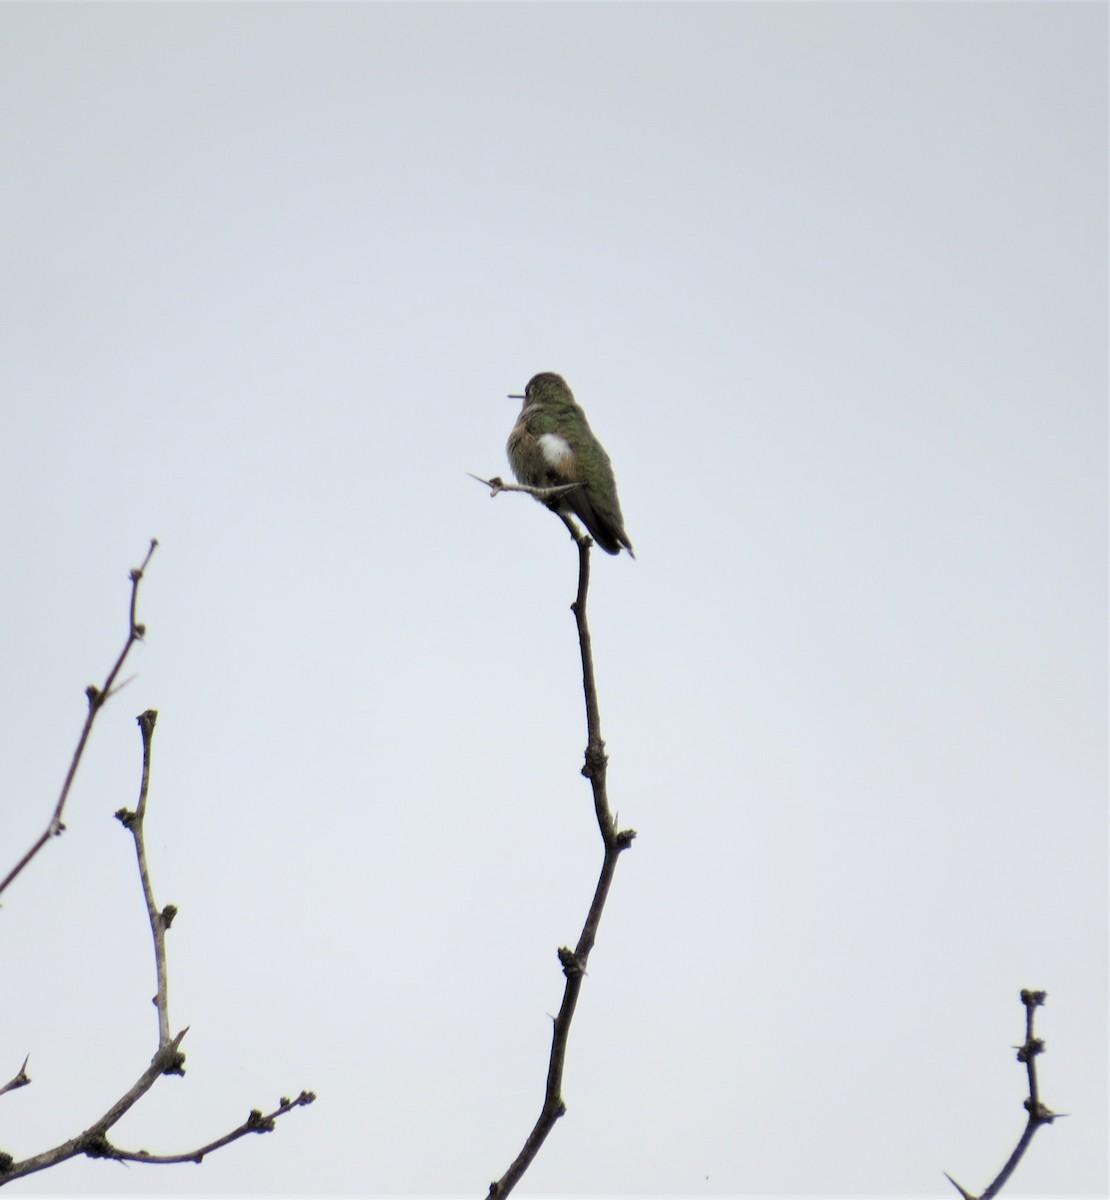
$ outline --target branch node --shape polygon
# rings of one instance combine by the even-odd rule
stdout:
[[[100,689],[94,684],[90,684],[85,690],[85,694],[89,704],[90,711],[95,711],[103,702],[103,695]]]
[[[574,950],[564,946],[558,949],[558,957],[563,969],[564,974],[568,979],[582,976],[586,973],[584,967]]]
[[[1026,1043],[1019,1047],[1015,1047],[1017,1061],[1023,1063],[1028,1062],[1033,1058],[1043,1052],[1045,1048],[1045,1043],[1043,1039],[1039,1038],[1031,1038]]]
[[[173,1053],[161,1070],[161,1074],[166,1075],[173,1075],[184,1076],[186,1072],[185,1065],[186,1058],[184,1053],[178,1050]]]
[[[114,814],[115,818],[129,830],[133,829],[137,818],[137,813],[124,807],[118,810]]]
[[[160,913],[164,929],[169,929],[179,910],[175,904],[167,904]]]
[[[81,1147],[82,1153],[91,1158],[113,1158],[118,1156],[118,1152],[103,1132],[97,1132],[89,1135],[84,1141]]]
[[[633,829],[625,829],[616,833],[615,838],[615,844],[617,849],[622,851],[628,848],[637,835],[637,831]]]
[[[178,1048],[188,1030],[187,1026],[175,1038],[161,1046],[152,1059],[152,1064],[164,1075],[184,1075],[185,1054]],[[157,996],[153,1001],[157,1005]]]
[[[604,750],[604,742],[599,740],[588,745],[585,754],[585,762],[580,774],[593,782],[607,766],[608,758]]]
[[[261,1111],[257,1109],[252,1109],[246,1122],[246,1127],[250,1132],[263,1133],[272,1131],[275,1127],[275,1123],[273,1118],[264,1117]]]
[[[1023,1106],[1030,1115],[1031,1121],[1037,1124],[1051,1124],[1057,1115],[1041,1102],[1030,1097],[1023,1102]]]
[[[1020,996],[1022,1003],[1028,1007],[1035,1007],[1044,1005],[1047,998],[1047,992],[1043,990],[1022,989]]]

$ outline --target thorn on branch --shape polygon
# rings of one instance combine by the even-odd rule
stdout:
[[[945,1176],[956,1190],[960,1193],[964,1200],[978,1200],[978,1198],[968,1192],[949,1175],[945,1171]]]
[[[0,1095],[18,1088],[29,1085],[32,1081],[26,1070],[29,1060],[29,1053],[25,1058],[21,1066],[13,1078],[5,1084],[0,1087]]]

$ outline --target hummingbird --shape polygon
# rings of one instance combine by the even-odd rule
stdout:
[[[596,438],[565,380],[558,374],[547,372],[535,375],[527,384],[524,396],[509,396],[524,402],[507,444],[508,461],[519,483],[536,488],[577,483],[581,485],[546,503],[554,510],[577,515],[597,543],[606,552],[615,556],[623,548],[635,558],[624,524],[609,456]]]

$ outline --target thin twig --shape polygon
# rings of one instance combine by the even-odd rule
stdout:
[[[528,494],[543,502],[547,503],[567,493],[583,486],[581,481],[566,484],[543,487],[506,483],[498,476],[487,479],[467,472],[468,476],[491,489],[491,499],[502,492],[520,492]]]
[[[944,1174],[966,1200],[990,1200],[1001,1191],[1022,1159],[1040,1125],[1050,1124],[1058,1117],[1067,1115],[1052,1112],[1040,1100],[1036,1066],[1036,1058],[1045,1048],[1044,1040],[1034,1036],[1034,1018],[1036,1009],[1046,1002],[1047,992],[1023,989],[1019,995],[1026,1010],[1026,1035],[1024,1043],[1017,1048],[1017,1061],[1024,1063],[1027,1069],[1029,1094],[1023,1105],[1028,1115],[1026,1126],[1014,1150],[998,1175],[978,1198],[968,1192],[949,1175]]]
[[[488,1198],[508,1196],[530,1165],[556,1122],[566,1111],[561,1091],[570,1027],[619,856],[637,835],[633,829],[618,831],[608,802],[606,781],[608,760],[604,750],[586,606],[590,575],[590,538],[579,530],[571,517],[560,513],[577,545],[579,557],[579,584],[573,608],[579,634],[587,724],[587,746],[582,773],[591,783],[596,816],[604,847],[604,857],[594,895],[576,948],[561,947],[557,953],[566,979],[563,1001],[555,1019],[543,1107],[520,1152],[503,1176],[489,1185]]]
[[[29,1053],[25,1058],[19,1070],[13,1078],[0,1087],[0,1095],[18,1089],[31,1083],[31,1078],[27,1075],[26,1070],[29,1059]]]
[[[107,676],[102,686],[90,685],[86,688],[88,712],[56,805],[45,830],[0,883],[0,895],[24,869],[50,839],[64,832],[63,812],[97,714],[110,696],[116,691],[115,682],[133,645],[145,635],[145,627],[137,621],[137,604],[138,586],[158,544],[157,539],[152,539],[142,565],[130,572],[131,588],[128,635],[122,650]]]
[[[153,940],[156,972],[156,992],[155,1001],[159,1025],[159,1046],[165,1046],[170,1040],[167,968],[165,934],[177,913],[175,905],[168,905],[160,912],[155,904],[146,854],[144,824],[149,787],[152,737],[158,714],[156,710],[147,710],[137,718],[143,742],[143,762],[140,792],[136,810],[119,809],[115,815],[133,835],[141,883]]]
[[[282,1097],[277,1108],[267,1115],[256,1109],[252,1110],[244,1122],[229,1133],[192,1151],[169,1155],[155,1155],[144,1150],[128,1151],[112,1145],[105,1136],[97,1144],[95,1149],[86,1149],[86,1153],[91,1156],[154,1164],[201,1163],[206,1155],[252,1133],[266,1133],[274,1130],[276,1119],[296,1108],[310,1104],[317,1098],[313,1092],[303,1091],[294,1099]]]

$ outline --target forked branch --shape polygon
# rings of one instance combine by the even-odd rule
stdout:
[[[60,835],[65,829],[62,819],[65,806],[96,717],[116,686],[116,681],[134,644],[143,638],[146,627],[137,621],[138,586],[158,544],[156,539],[152,539],[142,564],[130,572],[131,588],[128,633],[124,646],[101,686],[89,685],[86,689],[88,710],[78,742],[53,812],[45,829],[23,856],[0,882],[0,896],[52,837]]]
[[[245,1122],[225,1135],[194,1150],[172,1155],[154,1155],[144,1150],[126,1151],[109,1141],[109,1130],[146,1094],[161,1075],[184,1075],[184,1053],[179,1049],[187,1030],[170,1035],[165,935],[177,911],[174,905],[156,908],[145,843],[144,823],[147,810],[151,771],[152,738],[158,714],[149,709],[138,717],[143,747],[141,780],[136,811],[121,809],[115,815],[133,836],[141,885],[153,939],[156,982],[155,1002],[159,1026],[157,1046],[150,1064],[105,1113],[78,1135],[48,1150],[16,1162],[12,1154],[0,1151],[0,1186],[77,1156],[155,1163],[200,1162],[205,1155],[250,1133],[270,1132],[277,1118],[316,1099],[312,1092],[303,1091],[293,1100],[284,1097],[269,1115],[253,1109]],[[90,712],[51,824],[37,846],[61,829],[61,812],[92,725],[92,719],[111,691],[131,644],[143,635],[143,628],[135,619],[136,586],[156,544],[152,543],[143,567],[132,572],[131,635],[102,689],[89,688]],[[0,1095],[31,1083],[26,1060],[11,1081],[0,1087]],[[37,851],[34,847],[4,882],[9,882]]]

